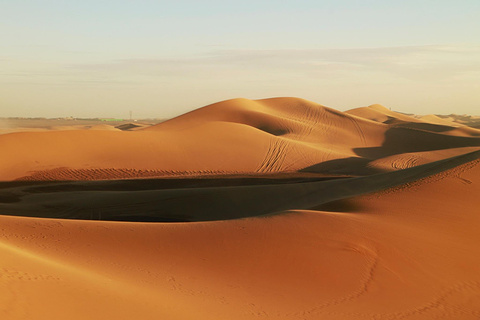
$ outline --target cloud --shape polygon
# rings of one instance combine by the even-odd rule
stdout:
[[[286,77],[293,76],[329,80],[367,77],[370,75],[379,77],[394,78],[417,81],[445,81],[462,78],[462,75],[469,74],[468,78],[480,70],[480,46],[448,46],[433,45],[429,46],[417,46],[370,48],[298,50],[218,50],[195,56],[188,56],[172,58],[124,59],[103,63],[69,65],[70,69],[92,74],[108,74],[112,76],[135,76],[147,78],[170,77],[189,77],[196,78],[203,77],[207,72],[210,78],[260,76],[269,78],[273,76]]]
[[[213,50],[200,54],[189,56],[146,58],[132,58],[93,63],[71,63],[51,61],[22,61],[18,60],[0,61],[5,67],[0,75],[0,82],[4,84],[71,85],[81,86],[100,85],[104,86],[127,85],[137,86],[148,85],[176,86],[201,85],[203,88],[229,85],[242,86],[248,89],[248,85],[275,87],[299,87],[304,85],[357,85],[432,84],[447,85],[451,83],[471,85],[480,82],[480,46],[454,45],[430,45],[395,47],[322,49],[276,50]]]

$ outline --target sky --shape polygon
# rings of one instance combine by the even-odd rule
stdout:
[[[80,0],[0,0],[0,117],[105,117],[128,118],[131,110],[135,118],[169,118],[218,101],[240,97],[255,99],[285,96],[301,97],[339,110],[346,110],[378,103],[398,111],[420,114],[480,114],[480,0],[404,0],[268,1],[214,1]]]

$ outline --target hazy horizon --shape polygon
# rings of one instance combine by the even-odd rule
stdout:
[[[218,101],[240,97],[255,99],[289,96],[304,98],[339,110],[345,110],[377,103],[401,112],[420,114],[478,114],[480,98],[480,23],[478,19],[480,5],[479,1],[365,1],[360,4],[354,1],[285,1],[280,4],[272,1],[254,2],[177,1],[173,3],[160,1],[101,1],[26,1],[5,1],[0,6],[2,20],[0,52],[0,117],[113,117],[126,118],[132,109],[135,118],[169,118]]]

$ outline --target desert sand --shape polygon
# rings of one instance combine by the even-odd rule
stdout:
[[[480,319],[480,312],[480,146],[480,130],[458,122],[434,116],[415,117],[395,112],[378,104],[342,112],[297,97],[258,100],[236,99],[216,103],[155,125],[131,129],[105,127],[13,132],[0,134],[0,319],[381,319]]]

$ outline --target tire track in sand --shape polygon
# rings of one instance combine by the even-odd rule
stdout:
[[[269,173],[276,172],[280,171],[282,167],[286,157],[289,146],[288,142],[282,139],[278,138],[272,138],[270,142],[268,149],[263,160],[255,171],[255,172],[260,173]]]
[[[352,117],[348,117],[347,115],[347,119],[349,119],[352,123],[354,126],[363,145],[366,146],[367,144],[365,134],[363,130],[359,124],[358,124],[357,120]]]
[[[18,178],[17,181],[65,181],[78,180],[82,181],[101,180],[124,179],[155,178],[175,176],[187,177],[237,174],[241,172],[237,171],[215,170],[168,170],[146,169],[112,168],[99,168],[77,169],[63,167],[57,168],[48,170],[34,171],[30,175]]]

